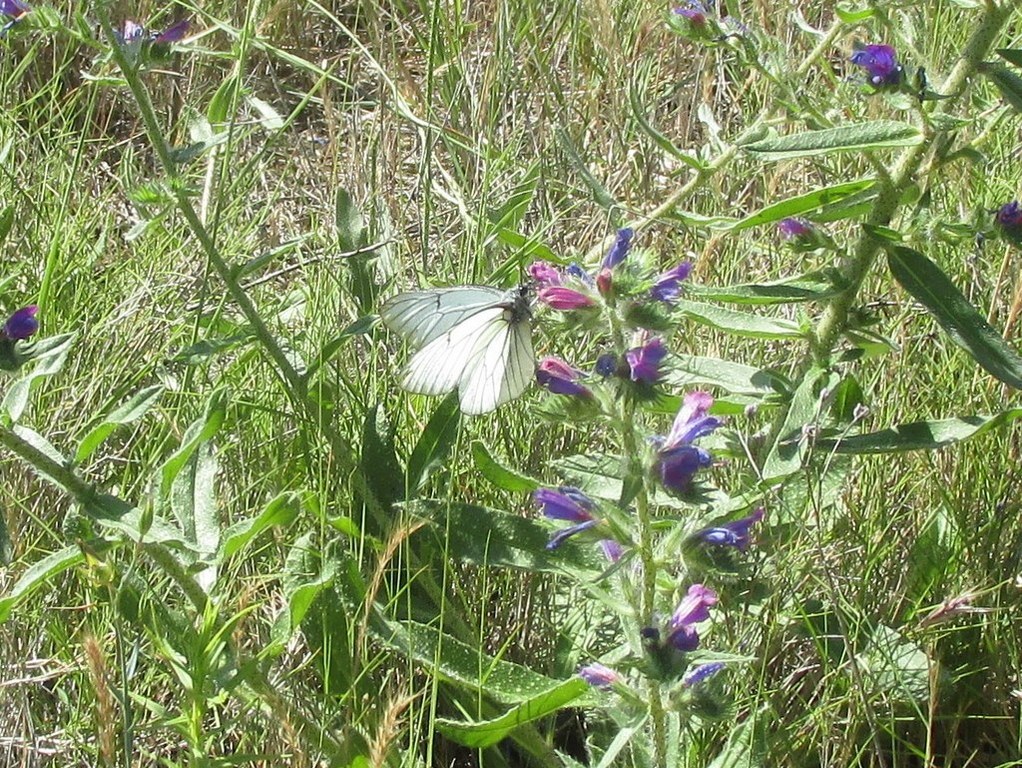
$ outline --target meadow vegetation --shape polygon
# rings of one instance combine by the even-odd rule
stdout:
[[[0,373],[0,757],[4,765],[669,766],[1010,766],[1022,756],[1022,548],[1017,395],[1022,365],[1011,347],[1022,296],[1017,221],[997,227],[995,214],[1019,195],[1020,14],[1009,0],[874,3],[731,0],[705,37],[661,3],[368,0],[334,4],[213,1],[199,5],[33,4],[0,40],[0,315],[38,305],[35,357]],[[595,270],[622,227],[634,229],[633,260],[655,273],[691,260],[658,395],[636,405],[654,434],[665,435],[686,391],[711,390],[720,427],[703,441],[715,460],[648,530],[678,545],[613,566],[579,539],[551,551],[530,491],[573,481],[564,459],[593,449],[617,456],[613,419],[585,418],[539,387],[488,415],[460,417],[456,400],[409,395],[396,384],[408,351],[376,319],[385,298],[419,286],[517,285],[537,260]],[[656,620],[665,607],[627,594],[628,568],[655,560],[679,597],[699,575],[720,594],[694,660],[726,663],[709,696],[686,698],[657,734],[640,705],[647,696],[677,703],[653,682],[632,700],[579,682],[578,668],[622,651],[622,631]],[[605,347],[592,327],[546,324],[537,306],[536,353],[561,355],[589,374]],[[682,555],[694,531],[765,508],[741,549]],[[874,83],[848,59],[865,43],[894,45],[905,72],[897,83]],[[779,137],[869,123],[873,134],[787,149]],[[776,224],[790,214],[809,219],[828,242],[784,240]],[[182,18],[191,23],[182,40],[160,40]],[[793,287],[761,288],[806,273],[815,277]],[[632,499],[626,472],[609,496]],[[768,207],[828,190],[784,212]],[[133,39],[125,19],[147,27]]]

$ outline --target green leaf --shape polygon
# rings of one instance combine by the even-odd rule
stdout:
[[[16,435],[45,455],[54,462],[63,466],[67,466],[68,462],[62,454],[47,439],[37,432],[26,427],[16,425],[11,429]],[[60,481],[39,467],[33,465],[33,471],[41,478],[63,490],[73,494],[73,489],[67,487]]]
[[[541,675],[524,666],[493,658],[481,653],[478,646],[465,644],[436,628],[410,620],[400,622],[388,621],[378,610],[372,609],[370,621],[370,632],[383,644],[403,654],[411,660],[423,665],[437,677],[506,704],[520,704],[561,688],[564,682]]]
[[[561,263],[561,258],[536,236],[526,236],[507,227],[499,227],[496,232],[496,237],[498,241],[517,251],[522,261],[541,260],[557,263]]]
[[[539,481],[506,467],[495,459],[485,444],[480,439],[472,442],[471,450],[473,461],[476,468],[482,476],[495,486],[503,490],[516,493],[530,493],[540,486]]]
[[[553,527],[518,515],[474,505],[430,499],[419,499],[406,503],[405,508],[411,513],[435,522],[439,533],[445,536],[449,556],[458,560],[491,567],[502,567],[537,573],[568,574],[580,581],[592,582],[606,569],[607,563],[592,542],[570,539],[553,551],[546,549]]]
[[[1022,112],[1022,77],[1003,65],[994,63],[985,63],[978,68],[996,87],[1006,102],[1017,112]]]
[[[875,184],[875,179],[860,179],[814,190],[767,206],[739,221],[729,228],[733,232],[781,220],[785,218],[796,216],[845,200],[851,196],[872,189]]]
[[[187,428],[178,449],[164,462],[159,471],[160,482],[159,495],[161,499],[167,499],[174,480],[188,462],[197,448],[215,435],[222,425],[226,415],[226,409],[229,398],[228,392],[224,387],[214,391],[208,400],[203,414]]]
[[[914,146],[921,142],[922,136],[918,128],[910,124],[883,120],[819,130],[796,133],[783,136],[774,136],[745,146],[744,149],[764,161],[774,161],[824,155],[845,152],[859,152],[885,148]]]
[[[846,288],[838,270],[829,268],[765,283],[754,283],[720,287],[700,285],[687,285],[685,291],[688,296],[738,304],[765,305],[819,301],[838,295]]]
[[[591,455],[581,454],[557,459],[551,462],[551,469],[565,480],[566,484],[577,487],[592,498],[602,499],[616,503],[621,497],[623,488],[621,463],[620,458],[601,454]]]
[[[36,361],[32,370],[10,385],[4,397],[2,406],[12,423],[17,422],[27,406],[31,388],[37,380],[56,374],[61,370],[74,339],[74,334],[64,334],[47,338],[24,347],[25,353]]]
[[[771,718],[767,708],[762,708],[730,730],[727,741],[722,750],[707,768],[760,768],[765,765],[764,760],[767,751],[766,734],[767,721]]]
[[[81,442],[75,455],[74,462],[78,465],[90,456],[114,430],[118,426],[134,422],[143,416],[156,402],[163,393],[165,388],[161,385],[153,385],[139,391],[126,402],[107,415],[102,422],[91,430]]]
[[[443,735],[464,746],[479,749],[491,746],[505,738],[520,725],[553,715],[560,709],[588,692],[589,685],[579,678],[573,678],[563,682],[558,686],[522,702],[499,717],[487,721],[471,722],[458,722],[441,718],[436,721],[437,728]]]
[[[804,426],[817,424],[820,418],[820,396],[824,389],[835,386],[839,380],[839,375],[817,368],[807,371],[801,383],[795,392],[784,422],[762,468],[762,482],[768,482],[789,476],[799,471],[802,465],[805,447],[807,442],[804,438]]]
[[[15,215],[15,206],[9,205],[0,210],[0,246],[9,234],[13,224]],[[9,278],[0,279],[0,287],[3,287]]]
[[[221,562],[241,551],[263,532],[274,526],[286,527],[290,525],[298,515],[300,504],[300,495],[294,492],[288,491],[280,494],[270,501],[257,516],[236,522],[224,531],[216,562]]]
[[[335,197],[335,215],[334,220],[339,248],[344,252],[350,252],[358,250],[367,244],[367,238],[363,218],[359,209],[349,192],[343,188],[338,188]]]
[[[286,606],[271,629],[271,640],[264,652],[268,654],[280,653],[298,629],[316,598],[333,583],[336,571],[336,562],[331,559],[322,560],[314,546],[315,532],[310,531],[297,539],[285,559],[282,583]]]
[[[1022,49],[1010,49],[1002,48],[996,50],[996,53],[1010,63],[1016,66],[1022,68]]]
[[[6,621],[14,607],[54,577],[78,565],[84,561],[84,556],[79,546],[73,545],[52,553],[29,567],[18,580],[7,595],[0,599],[0,623]]]
[[[238,76],[233,74],[226,77],[214,93],[208,105],[206,115],[210,123],[220,126],[227,123],[237,96]]]
[[[442,400],[432,414],[407,461],[407,485],[409,492],[413,494],[421,490],[432,474],[443,466],[445,461],[450,455],[458,438],[461,422],[461,413],[458,403],[458,393],[454,390]]]
[[[368,410],[363,424],[361,454],[359,467],[365,479],[367,488],[383,510],[387,512],[394,503],[405,499],[405,471],[400,462],[395,450],[393,433],[382,414],[382,408],[377,404]]]
[[[803,333],[798,324],[788,320],[762,317],[758,315],[737,311],[682,299],[675,301],[674,307],[677,312],[694,321],[739,336],[757,338],[780,339],[801,337]]]
[[[629,100],[633,115],[639,126],[654,142],[665,153],[697,171],[703,170],[706,164],[696,156],[677,147],[668,137],[653,126],[647,119],[644,105],[638,89],[634,87],[629,87]]]
[[[888,250],[888,264],[896,280],[928,310],[955,343],[971,355],[981,367],[1002,382],[1017,389],[1022,388],[1022,359],[986,321],[944,273],[941,269],[919,252],[906,247],[893,247]]]
[[[218,467],[218,463],[211,444],[207,441],[198,445],[171,485],[170,504],[189,548],[198,554],[200,559],[208,565],[195,575],[197,583],[209,594],[215,584],[217,572],[213,555],[220,545],[220,526],[214,485]]]
[[[669,356],[665,380],[674,389],[684,389],[696,384],[720,387],[730,393],[749,396],[761,396],[790,390],[791,384],[786,378],[774,372],[715,358],[678,354]]]
[[[865,680],[873,686],[873,694],[882,695],[892,701],[925,705],[929,701],[930,689],[930,659],[923,649],[893,628],[880,624],[875,629],[859,659],[858,664]]]
[[[859,435],[839,436],[822,435],[817,441],[818,446],[837,453],[867,455],[894,453],[917,450],[932,450],[973,438],[1017,420],[1022,414],[1022,408],[1015,408],[990,416],[972,416],[939,420],[913,422],[895,426],[884,430]]]

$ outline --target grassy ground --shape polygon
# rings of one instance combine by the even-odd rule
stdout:
[[[404,457],[422,430],[434,404],[399,393],[393,380],[399,353],[383,334],[348,336],[314,381],[321,420],[337,430],[333,444],[302,417],[180,215],[166,205],[158,164],[127,89],[103,84],[116,70],[97,41],[92,9],[67,4],[38,10],[5,40],[0,61],[0,198],[18,211],[2,249],[11,307],[37,300],[45,333],[78,332],[64,371],[38,389],[23,420],[68,455],[101,415],[144,386],[161,382],[169,391],[143,420],[119,429],[80,469],[86,479],[129,500],[145,498],[153,470],[171,454],[216,387],[231,392],[217,441],[216,510],[225,524],[251,517],[282,491],[302,492],[296,520],[223,566],[216,601],[232,650],[176,625],[215,626],[182,610],[175,586],[132,547],[73,569],[17,608],[0,628],[0,762],[11,765],[115,764],[130,719],[132,765],[228,765],[230,756],[259,765],[315,765],[365,748],[372,764],[523,764],[516,751],[471,753],[434,736],[431,719],[458,706],[423,669],[386,653],[341,606],[317,603],[320,630],[307,626],[265,657],[301,556],[342,549],[392,616],[414,614],[423,564],[445,550],[412,549],[413,524],[398,517],[385,529],[364,510],[356,478],[366,416],[378,402],[396,427],[398,453]],[[199,117],[221,110],[220,143],[183,167],[193,201],[223,257],[240,270],[263,320],[305,366],[358,317],[374,312],[377,297],[419,283],[514,282],[526,255],[498,239],[497,217],[565,257],[583,258],[623,221],[653,209],[684,182],[684,169],[641,128],[629,94],[658,129],[683,149],[713,144],[699,106],[708,105],[725,138],[734,136],[766,99],[767,85],[664,29],[664,7],[650,2],[374,2],[296,5],[251,3],[110,9],[113,18],[193,19],[192,34],[169,63],[144,77],[170,144],[195,142]],[[778,498],[756,567],[767,594],[744,614],[729,613],[715,636],[722,646],[757,658],[732,684],[733,711],[689,741],[678,764],[707,765],[737,724],[764,707],[772,715],[761,765],[1009,766],[1022,754],[1019,714],[1019,576],[1022,572],[1017,427],[938,453],[855,460],[830,502]],[[1016,402],[948,341],[885,275],[877,275],[863,295],[899,349],[856,369],[871,404],[870,428],[926,418],[996,412]],[[451,565],[433,570],[450,622],[465,623],[486,651],[564,678],[606,628],[553,580]],[[497,455],[540,477],[550,456],[573,451],[581,435],[533,419],[531,394],[493,419],[472,422],[432,490],[441,495],[525,512],[527,499],[490,490],[474,476],[469,439],[483,437]],[[724,239],[665,216],[640,235],[665,266],[694,255],[697,282],[716,285],[782,277],[816,265],[779,249],[771,230]],[[70,502],[8,454],[0,455],[0,508],[11,536],[11,561],[0,573],[4,594],[30,563],[75,541]],[[684,205],[700,215],[740,215],[819,183],[868,173],[858,160],[783,163],[767,168],[740,158]],[[1007,119],[983,146],[984,162],[961,167],[932,191],[933,215],[962,221],[1017,195],[1017,124]],[[964,242],[927,252],[998,322],[1007,316],[1017,262],[1001,244]],[[975,13],[953,2],[885,10],[937,82],[952,65]],[[765,342],[748,343],[693,327],[680,350],[791,370],[801,350]],[[847,118],[883,116],[885,108],[846,85],[843,60],[855,39],[885,34],[850,28],[829,54],[835,73],[813,69],[805,88],[837,91]],[[789,2],[731,4],[748,24],[782,35],[796,64],[813,43],[789,21]],[[335,228],[338,191],[344,189],[361,209],[376,259],[366,267]],[[887,659],[911,648],[926,691],[913,699],[884,677]],[[931,608],[968,591],[979,609],[942,625],[922,622]],[[265,673],[266,689],[225,678],[228,659],[248,658]],[[163,617],[133,624],[122,609],[126,575],[139,578],[140,611]],[[808,23],[826,28],[834,15],[829,4],[802,4]],[[766,425],[762,417],[735,423],[748,435]],[[555,740],[562,748],[578,730],[566,724]],[[589,712],[592,733],[615,727]],[[349,538],[344,519],[366,534]],[[876,627],[895,633],[885,646]]]

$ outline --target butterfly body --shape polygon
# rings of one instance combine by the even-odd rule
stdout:
[[[531,313],[525,288],[506,291],[484,286],[461,286],[403,293],[389,299],[379,311],[385,324],[408,341],[417,350],[401,373],[401,386],[412,393],[439,396],[457,388],[462,411],[467,414],[486,413],[519,396],[533,379],[534,355],[531,337]]]

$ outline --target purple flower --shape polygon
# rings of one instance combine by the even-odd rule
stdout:
[[[663,438],[655,438],[654,442],[657,446],[657,465],[663,486],[674,493],[684,493],[688,491],[693,477],[698,470],[710,465],[711,457],[706,451],[693,445],[693,441],[714,431],[721,423],[720,419],[708,415],[708,409],[712,406],[713,398],[708,392],[696,391],[687,394],[667,436]]]
[[[660,275],[650,290],[650,295],[654,300],[670,303],[678,299],[683,290],[681,283],[686,279],[692,270],[693,264],[687,261],[680,263],[671,269],[664,272]]]
[[[567,521],[575,524],[557,532],[548,543],[546,548],[552,550],[560,546],[567,538],[599,525],[601,521],[590,514],[596,504],[577,488],[562,486],[558,490],[538,488],[533,495],[534,502],[548,519]]]
[[[19,20],[32,10],[26,3],[21,0],[0,0],[0,14],[1,14],[15,21]]]
[[[900,84],[903,72],[902,66],[898,63],[894,47],[883,44],[870,44],[857,48],[850,58],[852,63],[865,69],[870,82],[874,87],[893,86]]]
[[[666,356],[668,351],[661,338],[654,337],[641,346],[625,351],[625,357],[630,369],[630,377],[632,381],[651,385],[656,383],[660,377],[659,365]]]
[[[614,245],[606,256],[601,266],[604,269],[612,269],[624,260],[629,252],[634,233],[632,229],[628,228],[623,228],[618,231],[616,241]]]
[[[999,228],[1003,237],[1016,244],[1022,245],[1022,206],[1017,200],[1006,203],[999,208],[995,216],[995,222]]]
[[[704,682],[714,676],[726,666],[723,662],[710,662],[693,667],[682,677],[681,684],[684,687],[692,687]]]
[[[698,634],[693,625],[708,619],[710,607],[717,603],[718,598],[713,590],[701,584],[695,584],[690,587],[686,596],[679,604],[668,623],[666,642],[678,650],[684,652],[695,650],[698,646],[699,639]]]
[[[169,27],[162,32],[158,33],[153,33],[152,42],[157,45],[174,43],[180,41],[187,34],[190,24],[188,20],[180,20]]]
[[[593,397],[588,388],[578,382],[581,372],[573,368],[559,358],[553,357],[546,357],[537,365],[536,376],[537,382],[551,392],[557,394],[588,398]]]
[[[561,285],[562,280],[561,271],[549,263],[544,261],[538,261],[531,264],[528,269],[528,272],[539,288]]]
[[[619,358],[617,354],[613,353],[604,353],[598,357],[594,369],[597,374],[605,378],[615,375],[617,371],[619,363]]]
[[[605,689],[610,687],[621,680],[620,675],[615,671],[599,663],[595,662],[594,663],[581,667],[578,671],[579,676],[586,682],[591,685],[598,688]]]
[[[777,222],[777,231],[784,240],[791,240],[810,236],[812,232],[812,227],[806,222],[798,218],[790,217]]]
[[[674,9],[674,13],[683,17],[694,27],[702,27],[706,25],[707,15],[709,12],[705,5],[697,0],[688,0],[685,5]]]
[[[561,286],[549,286],[541,288],[538,292],[538,299],[555,310],[574,310],[592,307],[596,303],[590,296],[573,289]]]
[[[27,339],[38,331],[39,323],[35,316],[38,311],[38,306],[30,305],[14,312],[0,329],[0,339],[6,339],[14,341]]]
[[[616,563],[620,560],[624,553],[623,547],[620,543],[613,539],[601,539],[599,544],[606,559],[612,563]]]
[[[747,517],[715,527],[705,529],[697,533],[696,537],[709,544],[735,547],[743,551],[748,544],[751,527],[762,520],[766,511],[760,506]]]

